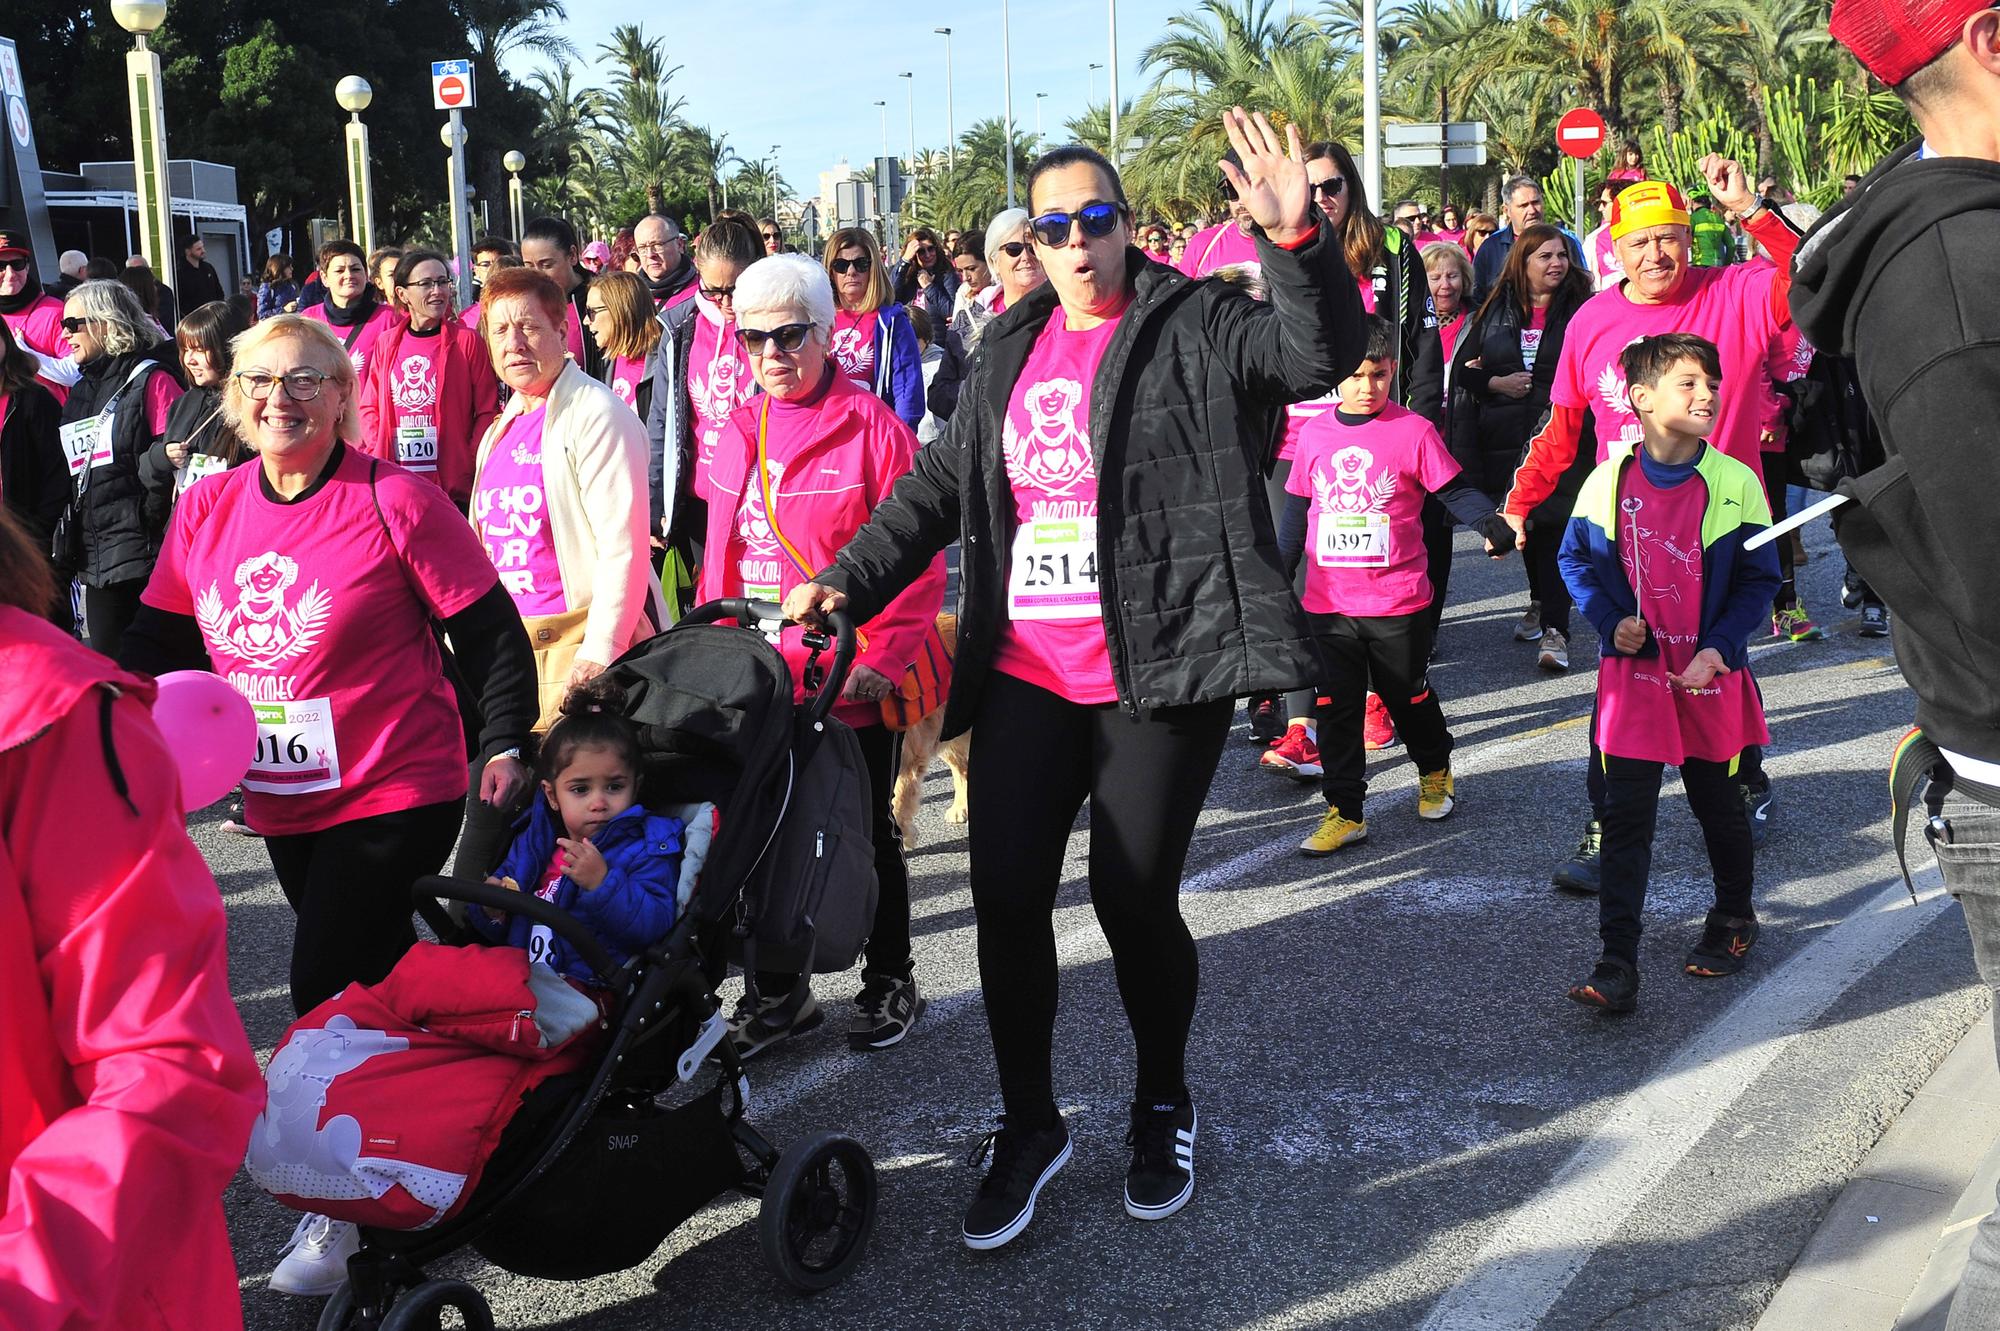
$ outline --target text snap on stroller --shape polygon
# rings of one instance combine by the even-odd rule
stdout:
[[[778,606],[738,599],[699,607],[672,629],[633,649],[611,667],[642,740],[641,800],[650,808],[707,800],[721,809],[719,828],[691,896],[669,937],[619,968],[576,918],[531,894],[455,879],[427,878],[418,885],[419,909],[448,941],[471,941],[436,904],[443,899],[523,914],[557,932],[590,965],[613,998],[603,1048],[582,1071],[550,1078],[521,1098],[464,1207],[427,1229],[361,1229],[361,1248],[348,1262],[349,1282],[327,1303],[320,1330],[435,1328],[450,1308],[473,1330],[495,1326],[487,1301],[469,1282],[427,1278],[424,1267],[468,1246],[507,1271],[544,1279],[582,1280],[638,1265],[686,1218],[729,1190],[760,1197],[759,1242],[771,1270],[801,1291],[817,1291],[840,1281],[861,1259],[877,1210],[877,1178],[869,1153],[852,1137],[825,1131],[778,1150],[744,1119],[749,1083],[724,1034],[726,1021],[715,993],[730,960],[833,972],[855,964],[873,914],[875,893],[864,768],[852,731],[830,717],[855,654],[855,631],[844,615],[832,616],[832,635],[809,635],[808,700],[796,708],[786,661],[761,632],[716,621],[779,623]],[[716,1085],[702,1093],[663,1094],[696,1079],[706,1061],[720,1067]]]

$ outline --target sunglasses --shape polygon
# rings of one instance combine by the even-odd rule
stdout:
[[[1013,242],[1006,242],[998,247],[999,253],[1010,259],[1019,258],[1028,248],[1027,243],[1017,241]]]
[[[777,241],[781,239],[780,233],[772,231],[765,231],[760,234],[765,241]]]
[[[1068,244],[1078,224],[1088,238],[1102,238],[1116,227],[1120,214],[1119,204],[1099,202],[1086,205],[1075,212],[1053,211],[1033,219],[1030,224],[1036,240],[1046,247],[1055,248]]]
[[[1471,235],[1479,237],[1486,237],[1495,234],[1495,228],[1473,228],[1470,232]]]
[[[1329,200],[1338,199],[1346,190],[1346,178],[1338,174],[1330,178],[1312,183],[1311,188],[1320,196]]]
[[[10,257],[0,258],[0,269],[15,271],[26,271],[30,265],[29,257],[19,255]]]
[[[836,258],[830,261],[829,267],[834,275],[843,275],[851,271],[866,275],[872,270],[872,258],[866,255],[851,259]]]
[[[763,356],[772,344],[785,353],[795,353],[802,348],[812,329],[811,323],[792,323],[768,330],[739,327],[735,332],[740,344],[751,357]]]
[[[735,285],[715,287],[704,284],[699,287],[699,294],[713,303],[725,300],[733,300],[733,296],[736,289]]]
[[[60,322],[60,326],[65,333],[73,335],[86,326],[100,321],[88,318],[65,317]]]
[[[313,401],[319,395],[323,383],[332,376],[315,370],[299,370],[280,376],[258,371],[239,372],[234,376],[241,390],[253,401],[268,401],[277,385],[283,383],[286,396],[295,402]]]

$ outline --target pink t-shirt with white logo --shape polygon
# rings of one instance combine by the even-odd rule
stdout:
[[[832,357],[841,372],[852,381],[872,392],[874,388],[878,311],[857,314],[841,311],[836,314],[830,349]]]
[[[1309,499],[1305,560],[1307,571],[1303,605],[1310,612],[1370,619],[1406,615],[1428,608],[1432,598],[1421,519],[1423,500],[1455,480],[1460,470],[1428,420],[1393,403],[1367,422],[1349,426],[1330,410],[1305,426],[1287,485],[1288,492]]]
[[[736,337],[733,321],[724,319],[715,305],[696,295],[697,313],[689,322],[688,396],[694,411],[693,428],[695,448],[693,492],[705,501],[711,498],[710,479],[716,445],[730,414],[756,394],[756,382],[749,362]]]
[[[1706,484],[1698,473],[1665,488],[1655,485],[1636,456],[1622,478],[1617,519],[1619,557],[1659,653],[1652,656],[1607,655],[1600,661],[1597,740],[1602,752],[1624,758],[1678,764],[1690,758],[1723,763],[1737,756],[1746,745],[1769,742],[1760,701],[1747,667],[1720,676],[1693,695],[1669,683],[1669,676],[1683,672],[1698,650],[1704,590],[1702,525],[1708,499]]]
[[[1532,373],[1536,366],[1546,327],[1548,310],[1545,306],[1531,309],[1527,324],[1519,330],[1519,352],[1524,368]]]
[[[1759,468],[1760,419],[1769,383],[1766,364],[1780,331],[1771,300],[1776,268],[1734,264],[1724,268],[1691,267],[1675,300],[1657,305],[1636,304],[1626,296],[1623,284],[1599,293],[1583,304],[1568,326],[1551,391],[1555,406],[1588,409],[1595,421],[1599,463],[1607,457],[1611,442],[1639,443],[1643,433],[1630,405],[1620,357],[1626,346],[1643,337],[1671,332],[1695,333],[1718,345],[1724,381],[1716,424],[1708,442],[1754,470]]]
[[[552,534],[549,529],[542,461],[542,433],[547,411],[544,405],[516,416],[489,452],[472,499],[472,519],[490,561],[523,616],[560,614],[568,609]]]
[[[467,782],[462,733],[453,693],[443,674],[429,622],[459,614],[493,587],[493,571],[473,534],[442,489],[348,447],[323,485],[295,503],[281,503],[264,493],[263,469],[253,463],[206,479],[179,498],[143,601],[197,622],[214,668],[252,703],[258,726],[258,750],[245,780],[247,822],[261,834],[286,835],[322,830],[333,824],[465,797]]]
[[[1290,462],[1296,459],[1299,438],[1306,424],[1332,408],[1340,400],[1337,387],[1316,398],[1286,407],[1287,422],[1277,456],[1280,461]],[[1377,295],[1372,278],[1357,279],[1357,288],[1365,312],[1373,314],[1377,307]]]
[[[408,470],[435,475],[437,468],[439,437],[437,411],[439,387],[436,354],[441,339],[411,334],[402,338],[396,354],[398,363],[391,367],[389,385],[391,402],[376,404],[395,420],[396,461]]]
[[[647,363],[642,359],[619,356],[612,359],[609,385],[620,401],[636,412],[639,386],[647,374]]]
[[[1037,339],[1015,385],[1003,423],[1003,460],[1015,503],[1016,526],[1011,543],[1007,594],[1009,618],[997,642],[994,667],[1079,704],[1100,704],[1116,700],[1099,593],[1097,527],[1099,489],[1089,428],[1093,379],[1119,321],[1115,317],[1084,331],[1072,332],[1059,306]]]
[[[325,323],[346,348],[358,380],[366,383],[369,354],[381,337],[396,320],[397,316],[385,306],[376,306],[358,331],[351,325],[334,325],[328,317],[326,304],[320,302],[301,312],[304,316]]]

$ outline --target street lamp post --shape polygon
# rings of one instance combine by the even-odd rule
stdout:
[[[1005,176],[1007,205],[1010,209],[1016,206],[1012,106],[1011,99],[1011,46],[1009,8],[1008,0],[1002,0],[1003,38],[1003,104]]]
[[[355,240],[365,252],[373,252],[372,170],[367,129],[359,114],[372,103],[372,86],[357,74],[339,80],[335,92],[337,103],[351,114],[345,129],[348,179]]]
[[[1045,92],[1036,92],[1034,96],[1035,100],[1036,132],[1036,149],[1038,157],[1044,149],[1044,141],[1042,115],[1042,102],[1049,95]]]
[[[465,185],[464,146],[469,139],[469,132],[464,128],[462,116],[454,109],[449,120],[440,127],[440,140],[449,150],[447,161],[447,193],[453,250],[458,262],[456,289],[458,308],[468,308],[471,303],[471,269],[470,240],[468,236],[470,192]]]
[[[113,19],[136,38],[134,48],[126,57],[128,96],[133,132],[133,155],[140,227],[141,250],[162,286],[172,289],[178,274],[172,240],[171,189],[160,84],[161,66],[157,53],[148,47],[147,37],[163,23],[167,8],[166,0],[112,0]]]
[[[936,27],[933,32],[945,36],[947,69],[947,122],[948,138],[947,143],[948,171],[955,171],[955,106],[953,84],[951,37],[952,31],[951,27]]]
[[[1115,170],[1122,167],[1122,140],[1120,136],[1120,111],[1119,100],[1117,20],[1116,0],[1109,0],[1109,49],[1108,54],[1110,159]]]
[[[909,81],[907,86],[908,96],[909,166],[913,182],[912,197],[914,197],[914,183],[917,177],[916,163],[917,159],[914,125],[914,71],[905,71],[898,76]]]
[[[1090,104],[1094,105],[1095,99],[1095,72],[1105,67],[1102,63],[1093,62],[1088,64],[1089,90],[1089,98]]]
[[[1380,44],[1378,34],[1379,0],[1361,0],[1364,110],[1364,148],[1363,181],[1369,201],[1378,209],[1382,207],[1380,87]]]
[[[503,166],[510,173],[509,188],[509,206],[513,238],[518,249],[524,227],[524,193],[520,173],[526,165],[526,157],[519,150],[509,150],[503,157]]]
[[[779,176],[776,164],[776,157],[781,145],[773,144],[769,150],[771,163],[768,175],[771,199],[771,210],[770,215],[775,221],[778,213]]]

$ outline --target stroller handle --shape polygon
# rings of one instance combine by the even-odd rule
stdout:
[[[546,926],[568,943],[604,984],[615,988],[622,969],[590,931],[571,914],[533,895],[532,891],[517,891],[483,882],[432,875],[414,881],[412,895],[420,904],[444,899],[521,915]]]
[[[852,618],[843,610],[835,610],[825,617],[834,637],[832,666],[809,701],[809,709],[814,722],[823,722],[840,698],[856,654],[858,637]],[[746,626],[752,623],[783,624],[787,622],[779,603],[738,597],[714,600],[693,608],[679,620],[680,624],[712,623],[724,619],[733,619]]]

